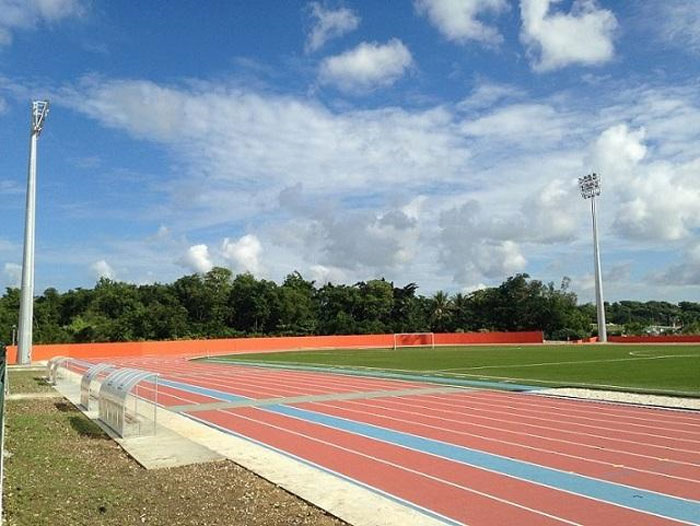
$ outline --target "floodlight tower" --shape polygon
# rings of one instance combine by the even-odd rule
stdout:
[[[600,195],[601,191],[601,179],[598,174],[592,173],[579,178],[578,180],[582,197],[591,201],[591,207],[593,231],[594,256],[595,276],[595,291],[597,311],[598,338],[599,342],[607,342],[607,336],[601,270],[596,213],[596,197]]]
[[[37,140],[43,128],[46,117],[49,111],[49,102],[45,100],[32,101],[30,131],[30,148],[27,185],[24,246],[22,272],[20,310],[18,329],[18,348],[17,363],[22,364],[30,364],[32,347],[34,278],[35,228],[36,180],[37,163],[36,158]]]

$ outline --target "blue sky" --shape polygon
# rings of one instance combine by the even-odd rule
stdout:
[[[300,1],[112,2],[101,0],[0,0],[0,194],[3,222],[0,231],[0,286],[17,285],[20,270],[30,99],[49,97],[53,106],[40,141],[36,289],[90,287],[100,275],[137,283],[170,280],[219,265],[278,281],[294,269],[316,282],[353,282],[383,276],[399,283],[418,282],[422,292],[465,291],[497,283],[519,271],[557,284],[566,275],[583,302],[593,298],[589,208],[577,192],[576,177],[594,170],[602,174],[604,188],[600,204],[601,239],[607,299],[700,300],[700,10],[695,1],[531,0]]]

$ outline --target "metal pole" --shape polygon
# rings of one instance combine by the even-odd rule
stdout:
[[[595,291],[597,311],[598,338],[599,342],[607,342],[607,335],[605,314],[602,282],[601,263],[599,250],[598,231],[597,224],[595,196],[591,196],[591,206],[593,230],[594,255],[595,275]]]
[[[27,187],[24,246],[22,271],[21,292],[19,323],[18,364],[31,364],[33,321],[34,270],[35,238],[35,215],[36,193],[36,154],[37,134],[32,130],[30,138],[30,150]]]
[[[19,336],[17,358],[19,364],[31,364],[33,321],[34,279],[35,227],[36,187],[36,174],[37,160],[36,156],[37,140],[43,128],[44,122],[49,110],[49,101],[32,101],[30,137],[30,153],[29,158],[26,203],[25,230],[21,290],[19,324]]]

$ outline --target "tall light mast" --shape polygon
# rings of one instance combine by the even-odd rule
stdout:
[[[32,101],[30,133],[30,147],[27,184],[25,228],[21,289],[20,309],[18,329],[18,349],[17,364],[31,364],[33,321],[34,279],[35,229],[36,181],[37,161],[36,157],[37,141],[49,111],[49,101],[38,101]]]
[[[596,197],[600,195],[601,191],[601,179],[598,174],[592,173],[579,178],[579,184],[582,197],[591,201],[591,207],[593,231],[594,258],[595,276],[595,293],[597,310],[598,342],[607,342],[607,335],[603,293],[601,266],[598,237],[598,232],[596,214]]]

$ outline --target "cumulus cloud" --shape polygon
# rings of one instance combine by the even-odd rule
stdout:
[[[589,162],[594,171],[601,173],[606,200],[616,203],[613,228],[616,233],[624,238],[642,241],[672,241],[688,238],[696,227],[700,227],[700,193],[697,174],[700,161],[686,163],[658,162],[645,163],[648,151],[645,141],[647,133],[646,128],[630,129],[627,124],[623,123],[606,128],[592,143]]]
[[[312,25],[308,34],[305,48],[307,52],[313,52],[318,50],[329,40],[340,37],[355,30],[359,25],[360,21],[360,17],[350,9],[343,7],[334,10],[326,8],[320,2],[312,2],[308,5],[309,15],[312,20]]]
[[[615,16],[610,10],[598,8],[595,0],[575,0],[569,13],[550,13],[550,8],[562,0],[521,0],[521,11],[522,23],[521,40],[526,47],[536,71],[548,71],[574,64],[595,65],[607,62],[613,58],[614,54],[613,36],[618,24]]]
[[[20,287],[22,269],[21,265],[15,263],[5,262],[3,271],[9,286],[14,287]]]
[[[523,270],[527,262],[514,238],[518,235],[514,230],[522,230],[513,218],[484,217],[481,213],[481,207],[478,202],[471,200],[461,206],[442,212],[439,219],[440,233],[440,259],[445,268],[451,272],[456,283],[473,283],[482,277],[491,278],[498,278]]]
[[[256,235],[248,234],[235,241],[225,238],[222,243],[221,250],[223,257],[232,265],[235,270],[255,274],[259,274],[262,269],[260,258],[262,251],[262,245]]]
[[[618,202],[613,227],[620,236],[644,242],[673,241],[689,238],[695,229],[700,228],[700,187],[697,175],[700,161],[688,164],[677,166],[667,163],[652,164],[638,169],[636,175],[629,177],[625,185],[618,189]]]
[[[335,267],[316,264],[310,267],[311,278],[318,286],[322,286],[328,283],[341,283],[347,280],[346,273],[341,269]]]
[[[664,271],[656,274],[652,276],[655,282],[664,285],[693,286],[700,286],[700,242],[695,242],[685,253],[681,262],[671,265]]]
[[[189,247],[187,251],[178,261],[179,264],[197,273],[208,273],[214,266],[209,253],[208,246],[205,244],[197,244]]]
[[[327,201],[318,207],[316,197],[304,194],[301,185],[282,190],[279,201],[283,209],[293,214],[296,218],[280,230],[279,236],[284,244],[296,251],[313,254],[322,268],[343,269],[348,276],[352,272],[364,272],[375,274],[398,268],[412,261],[418,244],[420,216],[425,197],[417,196],[401,206],[387,207],[380,210],[357,210],[351,211],[339,209],[340,204]]]
[[[49,24],[58,22],[64,19],[82,16],[85,12],[85,6],[82,0],[0,0],[0,45],[9,45],[12,41],[12,32],[21,29],[31,29],[42,23]]]
[[[594,171],[605,173],[618,174],[628,172],[644,159],[647,149],[644,143],[646,132],[643,127],[636,130],[630,130],[626,123],[610,126],[596,139],[592,147],[591,163]]]
[[[116,275],[113,269],[106,260],[102,259],[93,263],[90,267],[90,269],[96,279],[104,278],[111,279],[115,279]]]
[[[364,42],[353,49],[338,55],[325,58],[320,65],[319,79],[321,83],[334,85],[344,92],[366,92],[379,87],[391,85],[404,75],[413,63],[412,55],[406,46],[398,39],[392,39],[385,44]]]
[[[361,266],[379,270],[395,267],[408,262],[413,254],[416,229],[416,221],[401,211],[395,210],[384,213],[365,213],[345,214],[322,223],[327,239],[325,250],[328,261],[335,267],[357,268]]]
[[[461,43],[465,43],[469,41],[475,41],[490,44],[497,44],[502,42],[503,38],[496,28],[481,21],[477,18],[485,13],[498,14],[508,9],[509,5],[506,0],[415,0],[415,7],[418,13],[427,17],[431,23],[449,40]]]
[[[554,179],[525,199],[521,210],[522,224],[525,230],[521,235],[520,239],[545,244],[565,242],[575,239],[579,224],[577,215],[572,213],[569,207],[577,198],[577,188],[574,180]]]

